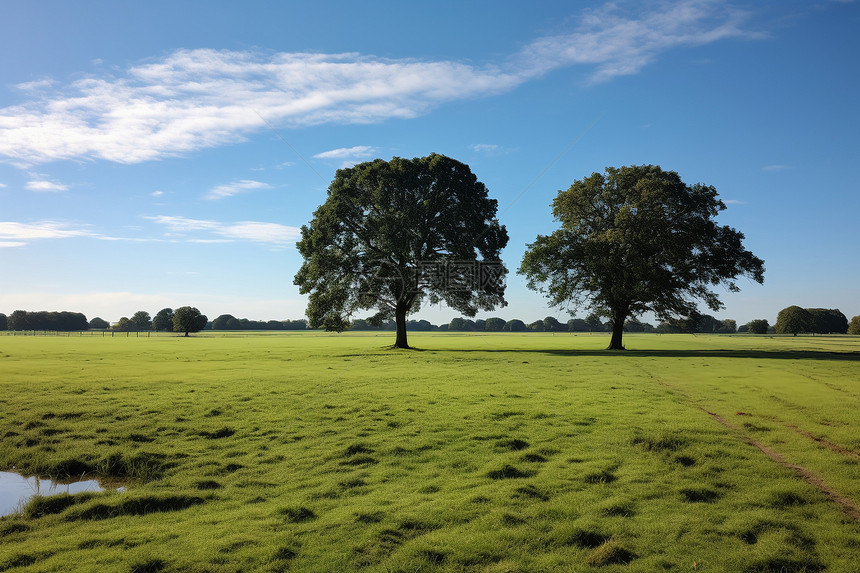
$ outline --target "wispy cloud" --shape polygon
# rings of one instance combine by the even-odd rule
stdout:
[[[241,193],[257,189],[268,189],[272,186],[267,183],[251,180],[239,180],[231,183],[214,187],[204,196],[207,199],[214,200],[235,195]]]
[[[563,67],[580,66],[593,84],[636,73],[669,50],[706,44],[729,38],[754,36],[742,28],[747,14],[715,0],[678,0],[639,7],[632,3],[623,9],[613,3],[585,12],[572,32],[538,39],[500,64],[477,65],[447,60],[388,59],[358,54],[272,53],[202,49],[176,51],[159,60],[133,67],[118,75],[81,79],[65,85],[41,81],[18,85],[30,99],[19,105],[0,108],[0,155],[19,167],[60,159],[102,159],[122,163],[138,163],[243,140],[250,133],[267,128],[261,117],[280,126],[291,127],[330,123],[357,124],[417,117],[446,102],[497,95]]]
[[[724,202],[723,203],[727,205],[742,205],[746,204],[746,201],[739,200],[735,199],[726,199],[722,201]]]
[[[635,74],[656,60],[663,53],[675,48],[701,46],[725,39],[740,37],[755,38],[763,36],[746,30],[741,26],[748,18],[747,12],[713,0],[684,0],[659,4],[660,10],[636,13],[631,4],[608,3],[599,8],[585,11],[578,27],[573,33],[541,38],[532,43],[516,56],[517,64],[531,76],[539,76],[558,68],[576,65],[593,66],[594,70],[589,77],[590,83],[601,83],[619,76]]]
[[[29,82],[21,83],[17,84],[15,87],[23,91],[32,91],[44,89],[52,87],[55,83],[55,81],[46,77],[45,79],[37,80]]]
[[[0,222],[0,242],[4,242],[4,247],[21,246],[26,245],[28,241],[43,239],[61,239],[79,237],[97,237],[97,234],[88,229],[71,227],[67,224],[54,221],[47,221],[32,223],[8,222]]]
[[[157,190],[150,193],[150,196],[157,198],[163,196],[164,194],[164,192],[160,190]]]
[[[786,165],[777,164],[773,165],[769,165],[762,167],[762,171],[775,172],[787,170],[791,167]]]
[[[68,190],[68,186],[66,185],[49,181],[39,180],[35,181],[30,181],[26,183],[26,189],[39,192],[60,192]]]
[[[241,222],[233,224],[226,225],[219,229],[217,233],[226,237],[257,242],[274,243],[282,244],[295,242],[300,236],[301,231],[297,228],[274,223],[258,222]]]
[[[334,149],[316,154],[312,157],[319,159],[346,159],[367,158],[371,156],[376,152],[376,148],[369,146],[354,146],[354,147]]]
[[[468,147],[472,150],[481,153],[492,153],[498,151],[500,148],[500,146],[495,144],[473,144]]]
[[[350,167],[361,161],[369,159],[378,152],[378,148],[370,146],[354,146],[354,147],[334,149],[316,154],[312,157],[319,159],[328,160],[332,159],[341,160],[341,168]]]
[[[157,216],[147,218],[167,228],[167,236],[173,238],[183,237],[190,242],[225,242],[231,240],[243,240],[281,245],[295,242],[300,237],[301,232],[299,228],[268,222],[245,221],[232,223],[224,223],[215,221],[194,219],[176,216]],[[205,232],[220,238],[202,238],[195,236],[187,236],[197,232]]]

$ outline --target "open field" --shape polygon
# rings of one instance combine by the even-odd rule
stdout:
[[[605,352],[609,335],[409,334],[419,351],[390,351],[393,333],[328,334],[295,332],[276,335],[127,338],[0,337],[0,470],[50,474],[96,473],[125,481],[128,491],[35,499],[16,515],[0,518],[0,571],[570,571],[845,571],[857,571],[860,548],[860,337],[773,338],[745,336],[625,335],[628,353]]]

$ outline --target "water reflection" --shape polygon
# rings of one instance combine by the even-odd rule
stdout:
[[[48,496],[64,493],[73,494],[84,492],[100,492],[106,489],[96,479],[82,480],[55,480],[33,476],[26,477],[16,473],[0,471],[0,516],[12,514],[19,510],[31,498],[37,495]],[[118,487],[116,491],[124,491],[125,487]]]

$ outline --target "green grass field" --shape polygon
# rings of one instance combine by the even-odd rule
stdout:
[[[860,568],[860,343],[857,337],[774,338],[746,336],[626,335],[627,352],[607,352],[608,335],[409,334],[418,351],[392,351],[393,334],[288,333],[280,335],[128,338],[0,337],[0,469],[47,475],[92,473],[126,482],[128,491],[36,498],[18,514],[0,518],[0,571],[602,571],[850,572]]]

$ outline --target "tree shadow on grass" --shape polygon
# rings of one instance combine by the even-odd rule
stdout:
[[[483,349],[461,348],[438,348],[433,352],[456,353],[495,353],[540,354],[571,357],[610,357],[622,359],[629,358],[722,358],[745,359],[794,360],[840,361],[860,362],[860,352],[796,351],[778,351],[731,349],[666,349],[625,350],[587,349],[541,349],[491,348]]]

